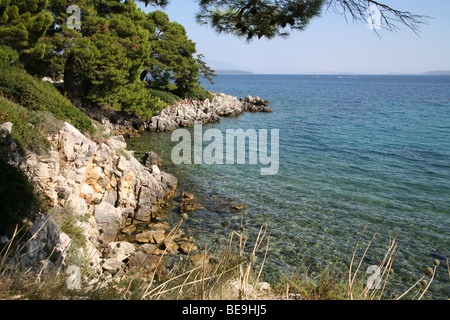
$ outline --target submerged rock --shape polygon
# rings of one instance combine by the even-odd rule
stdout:
[[[181,252],[185,254],[190,254],[198,250],[198,247],[192,243],[185,241],[184,241],[180,243],[179,247]]]
[[[243,210],[247,208],[247,206],[242,204],[239,204],[235,202],[231,202],[230,205],[231,208],[235,210]]]
[[[180,213],[188,213],[193,212],[195,211],[203,208],[200,204],[193,202],[184,202],[179,206]]]
[[[191,193],[183,191],[180,198],[182,202],[183,201],[186,201],[195,200],[195,196]]]
[[[136,227],[135,225],[130,225],[128,226],[127,226],[123,228],[122,228],[121,232],[126,235],[129,236],[135,232],[137,228]]]
[[[160,250],[159,250],[157,245],[151,243],[148,243],[144,244],[139,247],[139,251],[141,251],[147,254],[153,255],[151,254],[160,254]]]
[[[165,254],[174,255],[172,254],[177,254],[179,248],[177,243],[176,242],[169,239],[166,239],[162,244],[161,249],[164,250]]]
[[[184,191],[183,191],[180,197],[181,203],[179,206],[179,209],[180,213],[188,213],[204,208],[199,204],[195,202],[194,203],[195,197],[195,196],[191,193]]]
[[[170,224],[169,226],[168,222],[164,221],[165,222],[153,222],[148,225],[149,228],[152,229],[156,230],[157,229],[161,229],[165,230],[170,228]]]
[[[163,161],[162,160],[155,152],[151,151],[150,152],[146,152],[146,153],[142,159],[143,164],[150,169],[152,165],[156,165],[159,166],[161,165]]]

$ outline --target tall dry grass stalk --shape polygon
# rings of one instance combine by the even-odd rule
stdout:
[[[8,292],[19,282],[23,283],[23,279],[27,279],[27,285],[30,285],[33,281],[33,285],[38,284],[44,271],[45,264],[38,272],[33,272],[31,268],[24,270],[18,270],[17,267],[20,266],[20,259],[32,252],[24,252],[24,250],[27,246],[39,233],[46,224],[49,218],[47,218],[37,231],[26,241],[22,242],[23,238],[29,233],[23,225],[19,230],[17,225],[15,228],[11,238],[5,247],[1,250],[0,255],[1,258],[0,263],[0,287],[2,292],[6,295],[4,298],[8,298]],[[47,260],[50,258],[54,251],[54,249],[48,257]],[[39,249],[38,246],[31,251]],[[29,280],[34,278],[34,281]]]
[[[435,277],[436,271],[437,268],[439,264],[435,264],[433,270],[432,268],[431,275],[430,273],[431,278],[429,282],[425,280],[426,276],[423,276],[413,285],[402,294],[395,299],[395,300],[399,300],[406,296],[409,293],[416,287],[420,285],[425,288],[423,288],[422,292],[420,292],[420,288],[411,300],[414,300],[418,296],[417,300],[421,300],[424,296],[425,294],[428,290]],[[450,268],[449,270],[449,277],[450,275]],[[448,259],[447,262],[448,264]]]
[[[154,271],[151,275],[149,283],[146,288],[142,297],[144,299],[148,291],[155,281],[157,272],[161,266],[163,259],[167,252],[167,249],[174,240],[174,238],[177,232],[185,219],[181,218],[177,223],[171,230],[167,237],[169,241],[163,252],[160,257]],[[142,264],[142,267],[138,268],[131,277],[131,280],[124,294],[124,298],[130,292],[130,288],[132,284],[137,278],[141,276],[144,270],[145,262],[153,256],[150,253],[146,258]]]
[[[375,270],[371,277],[367,280],[366,284],[361,291],[357,293],[358,298],[366,299],[368,300],[381,299],[384,295],[387,283],[392,270],[392,265],[398,250],[397,233],[394,237],[390,237],[388,248],[382,261],[379,266],[376,266]],[[353,268],[360,243],[367,230],[368,225],[367,224],[361,233],[356,245],[350,264],[348,278],[348,296],[351,301],[355,298],[355,284],[358,278],[362,263],[368,252],[378,232],[378,230],[374,232],[361,257],[355,271],[353,273]]]
[[[390,236],[388,248],[382,261],[375,272],[367,281],[365,286],[355,294],[355,285],[362,263],[378,232],[378,230],[374,233],[366,248],[363,253],[355,272],[353,272],[353,267],[356,257],[358,247],[362,238],[366,231],[367,225],[362,232],[356,245],[350,265],[348,279],[348,295],[349,299],[354,299],[356,295],[360,299],[366,299],[371,300],[384,298],[389,277],[393,272],[392,266],[395,258],[399,250],[397,239],[397,234],[392,238]],[[420,286],[418,291],[410,300],[421,300],[427,292],[435,278],[437,268],[440,264],[438,260],[434,260],[434,268],[426,268],[426,276],[424,276],[423,276],[409,288],[404,292],[394,299],[399,300],[404,298],[418,286]],[[447,267],[450,277],[450,266],[447,258]],[[427,276],[430,277],[429,281],[425,280]]]
[[[141,299],[165,299],[169,298],[180,299],[199,299],[203,300],[226,299],[234,294],[233,289],[229,285],[228,281],[235,280],[238,284],[236,299],[246,299],[253,296],[255,292],[266,260],[269,244],[268,227],[262,225],[259,231],[250,253],[246,253],[248,246],[248,238],[244,233],[244,229],[241,225],[240,232],[232,231],[229,235],[226,243],[218,248],[216,244],[208,248],[206,246],[200,257],[197,255],[195,262],[190,264],[189,261],[192,257],[188,256],[180,274],[172,277],[156,285],[152,278],[142,295]],[[264,256],[261,264],[256,271],[255,267],[258,253],[264,241],[266,241]]]

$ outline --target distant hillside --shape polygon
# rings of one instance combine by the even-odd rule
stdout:
[[[420,73],[409,73],[391,72],[377,75],[410,75],[412,76],[415,75],[423,75],[436,76],[440,75],[445,76],[449,76],[450,74],[450,70],[431,70],[433,71],[428,71]],[[323,71],[319,72],[313,72],[299,73],[302,75],[318,75],[316,76],[323,75],[358,75],[358,73],[350,72],[346,72],[340,71],[342,72],[330,71]],[[371,75],[371,73],[359,73],[359,75]],[[376,75],[378,74],[374,74],[372,75]]]
[[[446,76],[450,75],[450,70],[433,70],[435,71],[430,71],[419,73],[397,73],[391,72],[393,73],[388,73],[385,75],[412,75],[417,76],[415,75],[433,76]]]
[[[423,73],[419,73],[419,75],[450,75],[450,70],[435,70],[433,71],[428,71]]]
[[[214,71],[218,74],[252,74],[252,72],[241,70],[216,70]]]

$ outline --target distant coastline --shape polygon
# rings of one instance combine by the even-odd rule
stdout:
[[[434,71],[429,71],[421,73],[417,73],[405,74],[408,75],[430,75],[437,76],[435,75],[449,76],[450,74],[450,70],[432,70]]]
[[[432,70],[434,71],[429,71],[418,73],[400,73],[395,72],[374,74],[376,73],[366,73],[344,72],[335,72],[331,71],[327,72],[326,71],[322,72],[307,72],[297,73],[297,75],[314,76],[335,76],[339,75],[352,76],[377,75],[382,76],[450,76],[450,70]],[[225,69],[219,69],[214,71],[220,75],[225,75],[230,74],[228,75],[250,74],[248,75],[265,74],[263,73],[257,73],[243,70]],[[279,75],[278,73],[273,75]]]
[[[381,73],[377,74],[367,73],[343,72],[326,71],[320,72],[312,72],[298,73],[301,75],[310,75],[314,76],[325,75],[376,75],[382,75],[386,76],[393,75],[419,76],[450,76],[450,70],[431,70],[433,71],[429,71],[417,73],[402,73],[398,72]]]
[[[241,70],[216,70],[214,71],[218,74],[253,74],[252,72]]]

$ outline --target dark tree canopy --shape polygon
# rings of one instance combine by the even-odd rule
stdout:
[[[297,0],[276,1],[258,0],[241,1],[231,0],[199,0],[200,10],[196,20],[200,23],[211,25],[216,31],[220,32],[231,33],[249,39],[256,37],[260,38],[264,37],[271,38],[278,36],[286,36],[289,28],[295,30],[303,30],[308,24],[311,18],[319,16],[325,1],[321,0],[295,1]]]
[[[324,10],[331,9],[335,12],[353,20],[365,23],[370,16],[368,10],[369,6],[374,5],[379,11],[380,27],[392,31],[397,31],[402,24],[416,32],[419,26],[426,22],[426,16],[418,15],[396,9],[386,4],[373,0],[198,0],[199,10],[196,20],[201,24],[208,25],[218,32],[232,34],[250,40],[254,38],[272,38],[280,36],[287,36],[291,30],[304,30],[313,17],[319,17]],[[168,1],[144,0],[145,3],[166,5]]]
[[[183,26],[170,20],[163,11],[153,11],[145,14],[133,0],[0,0],[0,67],[17,66],[23,68],[29,73],[40,77],[49,76],[56,80],[63,78],[65,93],[73,99],[88,101],[90,105],[105,107],[118,111],[127,111],[147,119],[176,98],[190,98],[209,97],[198,80],[201,75],[211,79],[212,72],[196,53],[196,44],[189,39]],[[149,4],[159,6],[167,5],[167,1],[143,1]]]
[[[36,69],[34,62],[42,58],[46,51],[46,43],[43,37],[52,24],[52,18],[50,13],[44,10],[47,6],[48,0],[24,1],[0,0],[0,59],[7,59],[20,60],[31,69]]]

